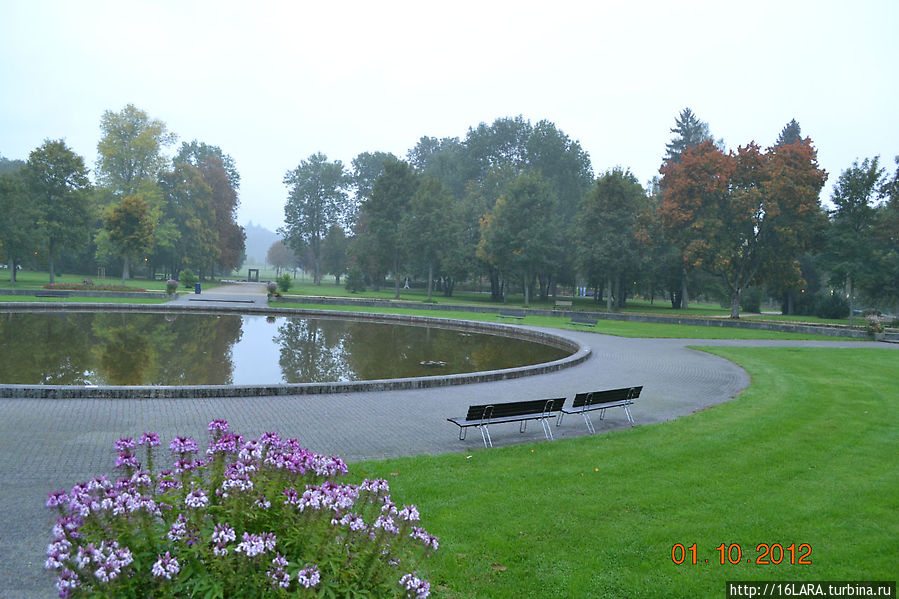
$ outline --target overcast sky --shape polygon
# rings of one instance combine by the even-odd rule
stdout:
[[[363,151],[388,151],[403,157],[421,136],[464,137],[469,127],[501,117],[522,115],[532,123],[547,118],[588,151],[596,174],[615,166],[629,167],[643,183],[657,174],[676,115],[688,105],[731,150],[752,140],[765,147],[772,144],[785,124],[794,117],[818,148],[819,163],[830,175],[824,199],[839,174],[857,158],[879,155],[892,172],[899,149],[899,4],[896,0],[703,2],[683,1],[428,2],[354,1],[289,2],[0,0],[0,156],[23,159],[46,139],[62,138],[94,168],[101,113],[132,103],[168,126],[183,141],[199,140],[219,147],[234,158],[241,175],[239,223],[253,222],[274,229],[282,224],[286,193],[283,174],[317,151],[346,164]]]

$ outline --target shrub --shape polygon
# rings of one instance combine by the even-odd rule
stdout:
[[[174,295],[176,292],[180,281],[173,279],[168,279],[166,282],[166,292],[170,295]]]
[[[879,318],[880,312],[875,313],[870,313],[865,316],[867,334],[873,337],[877,334],[884,333],[885,329],[884,322]]]
[[[350,269],[346,277],[345,289],[353,293],[360,292],[364,292],[366,289],[361,269],[355,267]]]
[[[283,275],[277,278],[277,286],[281,293],[287,293],[292,284],[293,279],[288,273],[284,273]]]
[[[180,282],[187,288],[193,288],[198,279],[190,269],[183,269],[180,273]]]
[[[762,290],[756,287],[752,287],[744,291],[741,297],[740,305],[743,312],[754,313],[761,313]]]
[[[276,283],[272,282],[268,282],[266,285],[267,294],[270,298],[277,295],[277,291],[278,287]]]
[[[286,440],[271,432],[251,441],[230,432],[226,421],[214,420],[209,424],[210,440],[204,454],[196,440],[176,436],[169,445],[173,467],[154,472],[159,435],[152,433],[116,440],[118,481],[100,475],[67,491],[48,492],[47,506],[59,512],[44,567],[56,571],[59,597],[196,597],[245,598],[305,596],[427,597],[430,585],[412,570],[416,557],[437,549],[438,540],[417,525],[420,516],[415,506],[398,507],[391,501],[387,481],[366,479],[360,485],[340,484],[335,479],[348,470],[341,458],[311,453],[293,439]],[[138,446],[143,446],[144,463],[137,458]]]
[[[849,316],[849,304],[843,297],[837,294],[821,295],[816,303],[815,311],[815,315],[821,318],[830,319],[841,319]]]

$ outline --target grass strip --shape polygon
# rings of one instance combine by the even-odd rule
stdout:
[[[747,329],[693,325],[666,324],[611,320],[599,320],[596,326],[587,328],[570,324],[568,318],[560,316],[543,316],[529,315],[517,323],[535,326],[573,330],[581,330],[624,337],[645,338],[735,339],[827,340],[839,340],[843,338],[821,335],[785,332],[757,329]],[[325,310],[410,315],[492,322],[503,322],[496,313],[489,313],[384,307],[358,306],[345,306],[325,304],[300,304],[289,302],[270,301],[269,307]]]
[[[716,348],[709,351],[737,362],[752,375],[752,385],[735,400],[672,422],[580,438],[484,450],[473,443],[470,453],[365,462],[351,465],[352,476],[382,476],[390,481],[395,501],[418,504],[429,530],[441,537],[441,548],[424,568],[439,597],[461,598],[498,597],[723,597],[726,580],[895,580],[895,556],[899,554],[899,482],[894,461],[899,440],[899,388],[895,376],[898,353],[884,349]],[[757,564],[762,543],[797,548],[778,564]],[[697,564],[672,562],[672,546],[696,544]],[[800,544],[809,544],[811,565],[798,564]],[[731,564],[732,544],[742,548],[739,564]],[[730,551],[721,565],[721,543]]]

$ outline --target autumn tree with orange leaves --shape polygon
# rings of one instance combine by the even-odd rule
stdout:
[[[709,140],[684,150],[680,162],[668,162],[662,169],[660,214],[664,230],[682,252],[689,266],[704,269],[721,276],[731,295],[731,318],[739,318],[740,295],[751,284],[770,280],[801,279],[797,256],[812,245],[825,220],[818,195],[826,179],[826,173],[818,167],[815,149],[807,139],[771,148],[764,152],[754,142],[727,154]]]

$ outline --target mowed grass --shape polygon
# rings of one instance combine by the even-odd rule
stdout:
[[[679,420],[600,435],[485,450],[472,438],[470,452],[351,464],[351,477],[378,476],[389,479],[395,502],[417,504],[426,527],[441,538],[441,547],[420,569],[432,582],[436,597],[460,598],[505,597],[723,597],[727,580],[895,580],[899,545],[899,477],[896,470],[899,445],[899,352],[883,349],[716,348],[711,351],[743,366],[752,376],[752,385],[734,400]],[[756,564],[762,544],[797,548],[778,564]],[[672,562],[672,545],[696,546],[697,564]],[[806,552],[801,543],[810,546],[809,565],[796,563]],[[730,549],[722,566],[718,547],[723,543]],[[730,564],[737,550],[730,545],[741,547],[740,564]]]
[[[624,337],[647,338],[733,339],[831,340],[837,340],[842,338],[822,335],[751,329],[696,325],[662,324],[600,319],[594,327],[588,327],[572,325],[569,318],[561,316],[543,316],[529,315],[515,323],[535,326],[587,331]],[[346,306],[270,301],[269,307],[324,310],[407,315],[492,322],[510,322],[501,318],[495,313],[487,313],[460,311],[419,309],[395,307]]]

